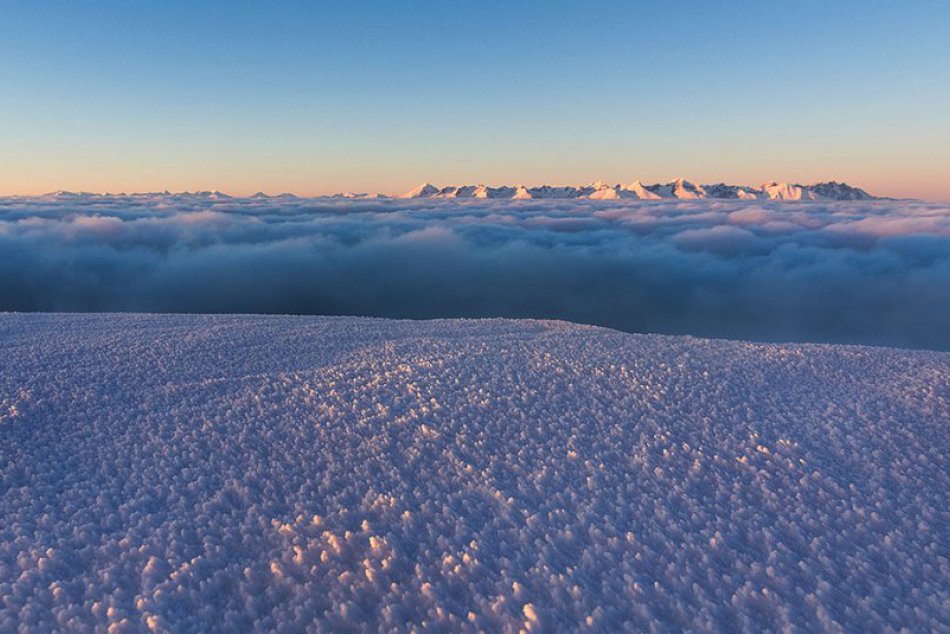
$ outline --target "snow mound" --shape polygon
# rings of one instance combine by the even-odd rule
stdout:
[[[391,630],[408,623],[433,630],[851,630],[941,630],[950,626],[950,354],[875,348],[760,344],[627,334],[557,322],[492,320],[407,322],[358,318],[0,314],[0,629],[212,631]]]

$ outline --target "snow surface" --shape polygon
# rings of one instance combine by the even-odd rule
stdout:
[[[630,334],[557,322],[492,320],[409,322],[353,318],[0,314],[0,630],[105,629],[192,631],[403,629],[406,624],[451,631],[540,629],[647,630],[948,630],[950,624],[950,354],[822,345],[771,345]]]

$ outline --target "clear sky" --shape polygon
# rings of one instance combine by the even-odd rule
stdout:
[[[709,2],[705,0],[651,2],[351,0],[327,2],[259,1],[0,0],[0,193],[37,193],[59,189],[98,191],[218,189],[238,194],[289,191],[308,195],[348,190],[401,192],[426,179],[441,185],[483,182],[490,184],[654,181],[683,176],[699,182],[733,182],[845,180],[877,194],[950,200],[950,1],[891,1]]]

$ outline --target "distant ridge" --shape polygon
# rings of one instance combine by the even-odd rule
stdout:
[[[601,200],[624,199],[709,199],[818,200],[872,200],[877,198],[862,189],[833,181],[807,185],[771,182],[756,186],[729,185],[722,183],[707,185],[696,185],[683,178],[678,178],[670,182],[644,186],[638,179],[627,185],[599,182],[585,186],[555,186],[545,185],[536,187],[514,186],[488,187],[484,185],[453,186],[440,188],[429,183],[425,183],[403,194],[398,198],[486,198],[509,199],[588,199]]]
[[[887,200],[869,194],[865,190],[835,181],[822,182],[809,185],[782,183],[771,181],[758,186],[732,185],[722,183],[697,185],[681,177],[669,182],[646,185],[637,180],[624,184],[612,184],[601,181],[583,186],[559,186],[545,185],[529,187],[523,185],[491,187],[483,184],[441,187],[426,182],[401,195],[393,197],[379,193],[365,193],[345,192],[331,195],[300,197],[290,193],[271,195],[261,192],[248,196],[232,196],[219,191],[172,192],[104,193],[57,191],[35,196],[10,196],[17,199],[93,200],[98,199],[143,199],[162,197],[174,200],[197,198],[223,204],[241,198],[278,201],[305,200],[311,198],[356,199],[498,199],[506,200],[565,199],[613,200],[628,199],[654,200],[673,199],[848,200]]]

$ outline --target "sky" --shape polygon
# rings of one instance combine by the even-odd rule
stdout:
[[[444,185],[468,183],[509,184],[663,181],[682,176],[701,183],[842,180],[880,195],[950,201],[950,4],[944,1],[892,2],[564,2],[560,1],[244,2],[11,1],[0,0],[0,194],[36,194],[60,189],[90,191],[220,190],[235,194],[292,192],[305,195],[350,191],[400,193],[425,180]]]

